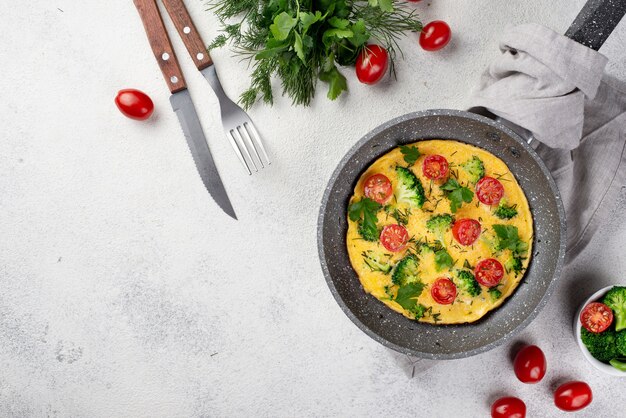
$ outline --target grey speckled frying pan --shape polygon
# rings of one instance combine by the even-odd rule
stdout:
[[[477,114],[456,110],[429,110],[401,116],[380,126],[358,141],[343,158],[332,175],[323,197],[318,223],[318,247],[322,268],[329,288],[346,315],[363,331],[378,342],[399,352],[430,359],[450,359],[470,356],[492,349],[523,329],[533,320],[546,303],[563,266],[565,250],[565,214],[558,190],[547,168],[529,144],[505,124]],[[491,312],[477,322],[470,324],[435,326],[410,320],[388,308],[374,297],[365,293],[350,263],[346,245],[347,219],[347,206],[355,185],[362,172],[379,157],[399,145],[414,142],[420,139],[453,139],[483,148],[503,160],[517,179],[528,199],[534,221],[534,238],[532,259],[524,278],[514,293],[497,309]],[[626,2],[613,0],[590,0],[567,33],[571,38],[595,49],[599,48],[626,11]]]

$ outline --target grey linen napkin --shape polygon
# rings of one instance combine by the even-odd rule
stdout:
[[[524,24],[507,30],[500,45],[501,54],[481,76],[479,86],[470,98],[470,102],[478,112],[483,108],[529,131],[540,142],[536,150],[552,173],[563,199],[567,218],[567,260],[571,259],[581,252],[601,223],[607,219],[613,209],[621,188],[626,185],[626,84],[603,74],[607,59],[601,54],[547,28],[536,24]],[[389,353],[410,378],[434,366],[435,362],[393,352]]]
[[[626,84],[604,74],[607,57],[547,28],[537,24],[525,24],[508,29],[500,44],[501,55],[482,74],[478,88],[469,99],[473,106],[483,108],[528,130],[540,142],[536,150],[552,173],[563,199],[567,220],[567,260],[571,259],[582,251],[598,227],[612,211],[621,187],[626,186]]]

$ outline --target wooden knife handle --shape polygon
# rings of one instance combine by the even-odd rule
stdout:
[[[164,5],[174,24],[182,40],[199,71],[212,65],[212,60],[193,22],[183,1],[184,0],[162,0]]]
[[[134,0],[134,3],[140,15],[150,44],[156,59],[171,93],[177,92],[186,88],[186,84],[174,51],[155,0]]]

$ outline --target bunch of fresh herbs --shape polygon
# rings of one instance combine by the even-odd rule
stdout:
[[[318,78],[328,84],[328,98],[333,100],[348,89],[346,79],[336,67],[353,65],[362,49],[370,42],[375,42],[387,49],[393,73],[393,61],[399,48],[397,42],[406,31],[421,31],[422,25],[414,11],[402,5],[396,5],[393,0],[212,0],[211,7],[223,24],[223,32],[209,45],[208,50],[231,43],[236,52],[250,59],[253,68],[250,87],[241,95],[240,102],[247,109],[258,100],[273,104],[272,78],[276,76],[282,85],[283,94],[287,94],[296,105],[308,105],[314,96]]]

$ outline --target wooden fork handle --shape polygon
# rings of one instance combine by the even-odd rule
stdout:
[[[156,59],[171,93],[175,93],[186,88],[186,84],[179,64],[172,46],[157,5],[155,0],[133,0],[141,18],[150,44]]]
[[[183,0],[162,0],[164,5],[174,24],[182,40],[198,70],[202,70],[214,64],[188,12]]]

